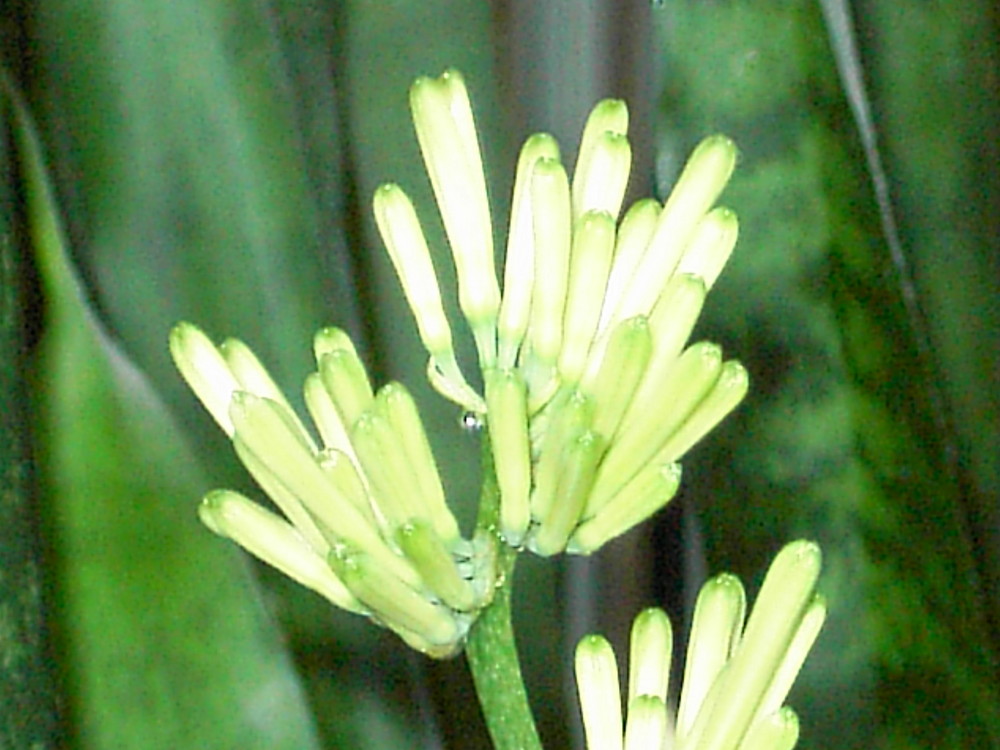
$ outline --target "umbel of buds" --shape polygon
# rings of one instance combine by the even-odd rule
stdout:
[[[746,596],[737,577],[724,573],[707,582],[697,598],[677,712],[667,709],[672,643],[671,624],[661,609],[647,609],[635,619],[631,634],[626,715],[623,723],[617,663],[610,644],[600,635],[587,636],[577,645],[575,672],[589,750],[792,750],[799,737],[799,723],[793,709],[782,705],[826,617],[826,603],[814,590],[820,567],[820,550],[812,542],[800,541],[787,545],[772,562],[753,610],[745,624]]]
[[[412,203],[397,184],[378,187],[373,201],[377,222],[429,355],[428,376],[439,392],[467,409],[485,415],[501,492],[500,532],[511,546],[525,546],[543,556],[562,552],[589,554],[662,508],[675,494],[680,478],[679,459],[744,398],[748,385],[746,370],[736,361],[724,361],[720,347],[707,341],[685,346],[705,299],[735,245],[739,226],[734,212],[714,205],[733,170],[737,150],[726,136],[710,136],[695,149],[667,201],[647,199],[634,203],[619,220],[631,163],[626,105],[617,99],[599,102],[586,122],[571,179],[553,137],[543,133],[529,137],[521,150],[515,177],[501,293],[494,261],[493,230],[481,156],[468,94],[460,73],[450,70],[437,79],[421,78],[411,88],[410,102],[419,142],[457,269],[460,306],[474,336],[484,388],[481,395],[466,380],[457,361],[429,249]]]
[[[305,379],[304,398],[321,442],[316,442],[258,359],[245,344],[233,338],[216,347],[200,329],[182,322],[171,333],[170,348],[177,367],[211,415],[231,439],[237,455],[282,515],[230,490],[217,490],[204,498],[199,517],[210,529],[237,542],[252,554],[346,610],[363,614],[397,632],[410,646],[434,656],[444,657],[458,651],[478,610],[488,603],[495,587],[491,545],[464,539],[448,506],[427,438],[411,395],[400,383],[390,383],[375,392],[350,339],[339,328],[322,329],[313,340],[317,370]]]

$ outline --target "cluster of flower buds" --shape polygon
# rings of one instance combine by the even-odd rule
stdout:
[[[237,542],[252,554],[346,610],[363,614],[397,632],[409,645],[433,656],[446,656],[458,650],[477,611],[487,603],[495,588],[491,544],[466,541],[447,505],[438,471],[412,397],[400,383],[390,383],[375,391],[348,335],[336,328],[322,329],[313,340],[317,371],[306,377],[304,398],[321,441],[318,445],[255,355],[243,342],[231,339],[216,347],[200,329],[182,322],[171,333],[170,348],[177,367],[208,411],[230,438],[241,461],[284,517],[235,492],[221,489],[204,497],[199,516],[210,529]]]
[[[726,573],[713,578],[701,590],[696,605],[675,721],[667,709],[672,641],[671,624],[661,609],[647,609],[635,619],[631,635],[626,719],[623,724],[617,663],[610,644],[600,635],[587,636],[579,643],[576,654],[576,674],[588,749],[608,750],[792,750],[800,733],[795,711],[782,705],[825,619],[826,603],[814,590],[822,559],[817,545],[802,540],[787,545],[773,561],[745,627],[746,597],[738,578]]]
[[[411,107],[418,138],[456,265],[460,307],[474,335],[484,387],[482,396],[467,381],[458,365],[427,243],[409,197],[394,183],[378,188],[374,201],[377,223],[415,317],[421,338],[430,356],[427,373],[437,390],[465,408],[486,416],[501,493],[500,531],[508,543],[548,556],[563,551],[587,555],[662,508],[676,492],[680,477],[679,458],[741,401],[748,387],[747,373],[737,361],[724,361],[719,347],[706,341],[684,348],[705,299],[735,245],[739,225],[732,211],[713,205],[729,179],[737,157],[733,142],[722,136],[709,137],[696,148],[665,205],[652,198],[635,202],[619,221],[631,164],[626,105],[617,99],[599,102],[586,123],[571,180],[554,139],[545,133],[529,137],[521,151],[515,178],[501,296],[494,260],[493,233],[482,161],[468,94],[461,75],[450,70],[437,79],[421,78],[411,88]]]

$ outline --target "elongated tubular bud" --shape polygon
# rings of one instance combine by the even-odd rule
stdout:
[[[347,499],[361,514],[374,529],[381,526],[384,520],[376,517],[367,486],[358,471],[357,465],[349,456],[335,449],[328,448],[319,453],[318,462],[324,473],[343,498]]]
[[[567,551],[574,554],[590,554],[611,540],[625,533],[663,508],[675,495],[679,485],[681,473],[680,464],[651,464],[640,472],[615,495],[602,505],[593,510],[593,514],[588,516],[592,509],[587,506],[580,524],[571,537],[566,547]]]
[[[654,307],[649,319],[653,348],[649,365],[632,402],[632,406],[622,422],[626,425],[649,410],[647,404],[661,399],[666,379],[677,362],[703,307],[706,295],[706,289],[700,277],[689,274],[675,274],[668,284]]]
[[[662,210],[661,204],[653,198],[636,201],[627,211],[618,230],[612,265],[608,279],[602,305],[598,332],[602,334],[613,324],[621,319],[612,317],[619,305],[620,299],[631,280],[655,231],[657,220]]]
[[[588,355],[595,336],[600,314],[600,305],[598,301],[602,299],[611,263],[615,233],[614,219],[606,212],[591,211],[584,214],[577,222],[573,236],[566,304],[563,319],[564,336],[558,365],[561,382],[568,385],[575,385],[585,370]]]
[[[562,165],[556,160],[543,158],[536,162],[532,177],[533,227],[536,251],[529,327],[528,331],[532,358],[538,360],[547,370],[556,365],[563,338],[563,317],[568,283],[571,242],[570,201],[568,181]]]
[[[356,466],[360,466],[341,416],[321,379],[320,373],[313,373],[306,377],[303,390],[305,403],[312,419],[318,430],[324,446],[341,452],[349,456]]]
[[[532,517],[538,520],[550,515],[552,503],[556,502],[558,485],[563,471],[563,449],[591,427],[593,415],[593,400],[578,391],[572,391],[556,397],[551,406],[555,413],[550,416],[549,427],[542,439],[535,472],[535,483],[530,500]]]
[[[591,488],[598,461],[605,448],[604,440],[595,431],[586,431],[563,448],[563,469],[557,487],[555,498],[547,515],[538,519],[540,525],[529,538],[528,545],[533,552],[542,556],[550,556],[563,551],[569,538],[579,522],[587,496]]]
[[[734,409],[746,395],[749,385],[749,378],[746,370],[738,361],[730,360],[723,363],[719,376],[712,388],[678,429],[667,441],[666,448],[671,460],[678,460]]]
[[[452,333],[442,304],[438,282],[424,234],[409,197],[396,184],[384,184],[377,189],[374,196],[374,212],[378,228],[417,324],[420,337],[428,353],[433,357],[453,350]]]
[[[189,323],[179,323],[170,332],[169,347],[174,362],[182,376],[216,422],[228,436],[232,437],[234,429],[228,413],[231,399],[234,393],[242,388],[225,359],[208,337],[197,327]]]
[[[724,136],[718,135],[703,140],[691,155],[660,216],[656,230],[621,300],[615,315],[622,319],[638,314],[648,314],[664,285],[673,273],[699,222],[715,201],[731,175],[736,159],[736,150],[733,142]]]
[[[651,607],[642,611],[634,620],[630,635],[629,674],[627,700],[629,704],[640,695],[656,696],[662,701],[666,700],[669,683],[673,642],[672,626],[664,610],[655,607]]]
[[[363,365],[355,352],[342,349],[338,349],[324,354],[319,361],[319,373],[322,381],[338,411],[345,426],[350,430],[363,412],[371,406],[374,396],[368,377]]]
[[[698,224],[692,237],[679,262],[675,273],[689,273],[702,277],[707,291],[711,289],[731,255],[737,241],[739,228],[736,213],[726,207],[717,207],[706,214]]]
[[[812,647],[826,618],[827,606],[825,597],[816,593],[806,609],[801,621],[783,658],[766,692],[758,710],[758,720],[779,711],[804,663],[805,659]]]
[[[515,366],[518,352],[528,327],[534,278],[535,246],[533,222],[532,179],[535,163],[542,158],[559,160],[558,144],[551,135],[540,133],[531,136],[526,140],[519,156],[512,198],[510,223],[504,268],[504,283],[498,322],[498,365],[501,370]]]
[[[740,744],[740,750],[793,750],[797,743],[800,732],[799,720],[794,710],[788,707],[783,707],[768,715],[757,719],[750,727]]]
[[[617,217],[628,176],[631,155],[626,136],[628,125],[628,110],[624,100],[606,99],[599,102],[589,115],[582,134],[573,176],[572,190],[573,194],[574,219],[578,218],[586,211],[592,209],[604,210]],[[623,164],[615,164],[621,157],[621,151],[625,151]],[[615,155],[609,159],[609,143],[614,143],[610,150]],[[621,194],[614,198],[615,193]]]
[[[588,748],[604,750],[623,750],[623,724],[617,663],[611,646],[606,639],[598,635],[587,635],[579,642],[575,655],[575,672],[582,715]]]
[[[578,169],[574,172],[572,190],[574,219],[579,219],[585,212],[593,210],[607,212],[615,220],[619,215],[627,186],[631,164],[631,147],[625,134],[606,132],[598,136],[583,165],[578,164]]]
[[[589,371],[580,386],[582,391],[593,397],[595,407],[593,429],[609,441],[614,436],[644,374],[651,355],[652,343],[647,319],[640,315],[620,323],[611,334],[604,356],[597,369]]]
[[[676,723],[678,741],[682,742],[690,733],[714,683],[739,643],[746,614],[746,595],[742,584],[736,576],[726,573],[717,576],[708,581],[699,592],[692,621]]]
[[[821,563],[819,548],[813,542],[799,541],[786,545],[771,564],[744,631],[742,639],[725,671],[712,690],[718,694],[707,711],[701,711],[690,734],[690,741],[706,747],[726,747],[739,742],[755,718],[769,686],[782,663],[812,598]]]
[[[214,532],[234,541],[254,556],[310,589],[317,592],[333,604],[349,611],[364,613],[365,609],[328,566],[322,551],[318,551],[306,543],[297,529],[280,517],[238,493],[226,490],[217,490],[205,496],[199,508],[199,515],[203,523]]]
[[[624,422],[613,440],[600,468],[592,496],[594,503],[601,504],[611,496],[655,456],[661,453],[664,445],[690,418],[718,381],[722,367],[722,350],[706,341],[689,348],[661,382],[659,391],[643,403],[641,408],[632,411],[630,421]],[[678,457],[664,453],[664,462],[670,462]]]
[[[510,546],[520,546],[529,525],[531,516],[529,501],[531,486],[531,464],[528,423],[526,386],[519,372],[515,370],[491,370],[485,374],[486,396],[488,408],[488,425],[491,446],[500,492],[500,532]]]
[[[624,750],[644,750],[663,747],[668,735],[668,720],[666,706],[664,700],[654,695],[640,695],[629,701],[625,732]]]
[[[453,254],[458,278],[460,306],[474,333],[483,370],[495,364],[495,327],[500,301],[500,294],[494,265],[491,221],[481,157],[471,108],[462,77],[455,71],[449,70],[438,79],[420,78],[411,87],[410,100],[414,123],[421,149]]]
[[[313,351],[315,360],[318,366],[324,354],[339,350],[344,350],[350,353],[356,358],[360,359],[355,346],[349,335],[342,329],[332,326],[319,329],[313,338]]]
[[[342,545],[331,552],[329,558],[330,565],[352,594],[371,610],[375,617],[393,630],[398,627],[417,634],[433,645],[444,645],[452,643],[459,638],[460,632],[454,618],[447,609],[430,601],[383,567],[379,561],[360,551]]]
[[[401,383],[393,382],[381,388],[376,398],[377,408],[388,417],[394,429],[396,449],[405,455],[407,464],[415,479],[415,486],[409,489],[419,506],[420,512],[418,517],[426,519],[440,539],[447,545],[452,545],[461,539],[457,522],[446,502],[445,493],[428,438],[411,394]]]
[[[240,391],[234,398],[230,413],[235,427],[234,446],[249,471],[274,500],[280,504],[284,496],[295,499],[316,522],[325,538],[329,532],[331,541],[345,541],[371,554],[396,575],[414,584],[420,581],[410,565],[388,548],[379,533],[347,499],[343,498],[320,467],[317,460],[299,440],[282,415],[280,405]],[[289,517],[296,526],[302,529],[297,518]]]
[[[397,436],[389,418],[378,410],[373,409],[366,412],[357,420],[351,433],[351,439],[369,482],[376,507],[387,523],[387,536],[393,534],[397,528],[415,518],[423,518],[422,504],[415,496],[417,479],[403,451],[398,444]]]
[[[461,611],[468,611],[474,608],[476,602],[473,590],[470,584],[459,575],[454,559],[439,536],[434,531],[429,524],[421,519],[401,526],[396,532],[395,538],[399,547],[419,572],[426,586],[450,608]]]

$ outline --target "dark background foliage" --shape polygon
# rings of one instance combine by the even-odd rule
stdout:
[[[289,393],[298,394],[314,329],[332,322],[358,338],[378,381],[400,377],[416,392],[454,505],[469,523],[478,488],[475,437],[456,428],[456,412],[425,385],[420,343],[370,219],[369,199],[376,184],[393,179],[412,192],[431,235],[449,305],[455,308],[447,254],[409,121],[406,91],[413,77],[457,66],[470,81],[500,233],[517,145],[530,131],[553,131],[569,159],[592,102],[612,94],[629,100],[635,156],[632,192],[664,196],[689,150],[704,134],[723,130],[740,144],[742,161],[723,200],[742,217],[738,251],[710,298],[699,332],[745,362],[754,381],[746,404],[686,460],[684,493],[658,519],[587,560],[523,561],[514,600],[529,688],[547,747],[579,744],[568,654],[579,634],[599,628],[624,649],[626,627],[641,606],[663,602],[680,630],[691,595],[709,571],[733,570],[754,589],[770,557],[786,541],[803,535],[821,541],[831,617],[790,699],[803,719],[802,747],[959,748],[1000,746],[997,650],[1000,646],[1000,394],[1000,304],[999,12],[990,1],[670,0],[643,2],[196,0],[24,0],[3,5],[4,127],[0,141],[0,436],[0,747],[162,748],[487,747],[463,662],[429,663],[387,635],[259,568],[197,524],[194,504],[212,486],[252,487],[168,361],[166,332],[179,319],[250,342]]]

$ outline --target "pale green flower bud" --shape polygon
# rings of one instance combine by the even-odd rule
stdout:
[[[663,702],[667,700],[673,645],[673,635],[670,620],[662,609],[651,607],[638,614],[633,623],[630,636],[628,699],[630,705],[635,698],[642,695],[658,697]]]
[[[314,335],[313,344],[313,351],[315,360],[318,366],[324,354],[344,349],[357,359],[358,355],[355,346],[349,335],[343,330],[337,327],[329,326],[321,329]]]
[[[318,460],[319,466],[342,497],[349,501],[362,515],[372,528],[377,528],[381,522],[375,517],[373,508],[370,500],[368,487],[359,473],[358,466],[350,456],[336,449],[328,448],[319,453]]]
[[[621,750],[623,746],[623,724],[617,663],[611,646],[606,639],[598,635],[590,635],[582,638],[577,647],[575,657],[575,671],[581,710],[588,748],[592,750]]]
[[[537,519],[539,525],[528,538],[528,548],[542,556],[550,556],[563,551],[570,536],[578,524],[585,505],[586,499],[592,485],[598,462],[605,449],[605,442],[598,433],[589,429],[563,448],[562,471],[558,481],[555,499],[550,505],[548,514]]]
[[[563,338],[563,316],[568,284],[571,243],[570,199],[568,180],[562,165],[557,160],[544,158],[537,161],[532,176],[532,212],[534,240],[537,251],[534,255],[534,279],[528,332],[532,357],[541,367],[547,377],[556,366]],[[528,383],[531,390],[535,390],[537,382],[529,371]]]
[[[738,645],[746,616],[746,596],[742,584],[736,576],[723,573],[708,581],[699,592],[692,621],[679,706],[676,720],[678,739],[683,739],[689,734],[712,687]]]
[[[355,464],[359,464],[349,438],[347,429],[334,402],[326,388],[319,373],[313,373],[306,377],[303,390],[305,403],[312,419],[318,430],[324,446],[347,454]]]
[[[505,262],[503,294],[498,318],[498,363],[501,370],[515,366],[518,351],[528,329],[534,273],[535,244],[533,223],[532,176],[536,162],[541,158],[559,161],[559,148],[551,134],[540,133],[529,137],[522,148],[518,162],[511,205],[511,213]]]
[[[636,314],[648,314],[666,282],[674,272],[700,221],[715,201],[729,179],[736,161],[736,149],[732,141],[723,136],[713,136],[702,141],[691,155],[658,220],[655,232],[622,297],[615,314],[620,320]]]
[[[573,235],[566,306],[564,313],[564,335],[558,366],[561,382],[568,385],[575,385],[584,373],[600,316],[600,305],[594,302],[602,298],[610,269],[615,239],[615,224],[611,215],[603,211],[589,211],[578,219]]]
[[[663,747],[668,735],[668,723],[666,706],[664,700],[657,696],[651,695],[638,695],[629,704],[626,723],[624,743],[624,750],[649,750]]]
[[[646,465],[627,483],[612,496],[598,503],[587,502],[581,515],[581,522],[567,543],[567,551],[574,554],[591,554],[609,541],[625,533],[663,508],[675,496],[681,477],[681,468],[679,464],[663,464],[654,461]]]
[[[172,357],[180,373],[213,418],[228,436],[233,436],[233,426],[228,413],[232,396],[241,386],[223,356],[207,336],[197,327],[189,323],[179,323],[171,331],[169,342]]]
[[[771,714],[758,719],[750,728],[746,735],[739,745],[739,750],[792,750],[798,741],[800,730],[798,717],[790,707],[784,707]]]
[[[491,370],[485,374],[490,441],[501,498],[500,505],[500,531],[507,543],[514,547],[520,545],[529,526],[531,515],[529,501],[531,486],[531,467],[526,388],[522,375],[515,370]]]
[[[624,134],[604,132],[596,138],[589,152],[581,152],[573,178],[572,189],[573,217],[577,219],[590,210],[607,212],[615,220],[620,213],[629,177],[632,156],[630,143]]]
[[[558,486],[564,470],[563,459],[563,450],[585,432],[589,430],[593,417],[593,400],[578,391],[563,393],[554,400],[546,410],[555,413],[549,415],[549,425],[541,441],[541,450],[535,471],[535,485],[530,498],[532,516],[537,519],[547,517],[551,511],[552,504],[556,501]]]
[[[373,203],[376,223],[416,321],[421,340],[432,359],[453,350],[452,334],[441,300],[437,278],[423,231],[409,198],[397,184],[384,184],[376,190]]]
[[[214,532],[234,541],[256,557],[294,580],[318,593],[335,605],[350,611],[361,613],[367,611],[333,572],[324,558],[325,551],[318,551],[311,547],[293,526],[283,519],[238,493],[226,490],[216,490],[205,497],[199,509],[199,515],[204,524]]]
[[[635,273],[637,267],[655,231],[658,218],[662,210],[661,204],[653,198],[636,201],[627,211],[618,230],[612,265],[603,299],[599,329],[600,334],[607,331],[612,324],[618,322],[621,318],[614,318],[614,314],[619,305],[621,297]]]
[[[430,524],[423,520],[416,520],[400,527],[394,536],[399,547],[419,572],[426,586],[448,606],[455,610],[466,611],[472,610],[477,603],[471,584],[460,576],[454,559]]]
[[[451,546],[461,538],[457,522],[446,502],[444,490],[428,438],[411,394],[401,383],[393,382],[382,387],[376,398],[376,410],[388,418],[394,433],[393,444],[384,447],[402,454],[406,468],[413,479],[413,486],[406,486],[406,476],[396,477],[394,481],[412,495],[417,511],[415,518],[427,520],[443,542]]]
[[[414,496],[416,477],[397,441],[395,432],[388,418],[375,410],[369,410],[357,419],[351,432],[351,439],[370,485],[377,509],[385,521],[387,533],[393,534],[397,528],[413,519],[423,517],[421,502]]]
[[[826,618],[827,608],[825,597],[818,594],[813,597],[806,610],[785,655],[770,684],[757,714],[769,714],[778,710],[786,698],[812,647]]]
[[[365,410],[371,406],[374,396],[372,388],[363,364],[353,349],[337,349],[323,354],[319,362],[319,372],[321,379],[340,415],[344,426],[350,429]]]
[[[333,570],[357,599],[369,609],[375,618],[390,628],[416,634],[431,647],[450,647],[457,643],[463,634],[452,613],[442,605],[433,603],[390,572],[378,561],[363,552],[341,545],[330,553],[328,561]]]
[[[492,228],[484,174],[472,111],[463,79],[457,71],[449,70],[438,79],[420,78],[411,87],[410,100],[414,123],[423,156],[453,253],[458,277],[460,306],[475,335],[481,366],[485,369],[494,366],[496,353],[495,328],[500,301],[500,294],[494,266]]]
[[[718,207],[709,212],[697,225],[693,236],[679,262],[675,274],[689,273],[701,277],[707,290],[711,289],[729,258],[735,246],[739,231],[737,215],[728,208]]]
[[[620,323],[611,333],[606,350],[598,368],[588,372],[579,388],[593,398],[595,408],[593,428],[608,441],[615,435],[637,388],[646,370],[652,352],[652,341],[647,319],[641,315]]]

